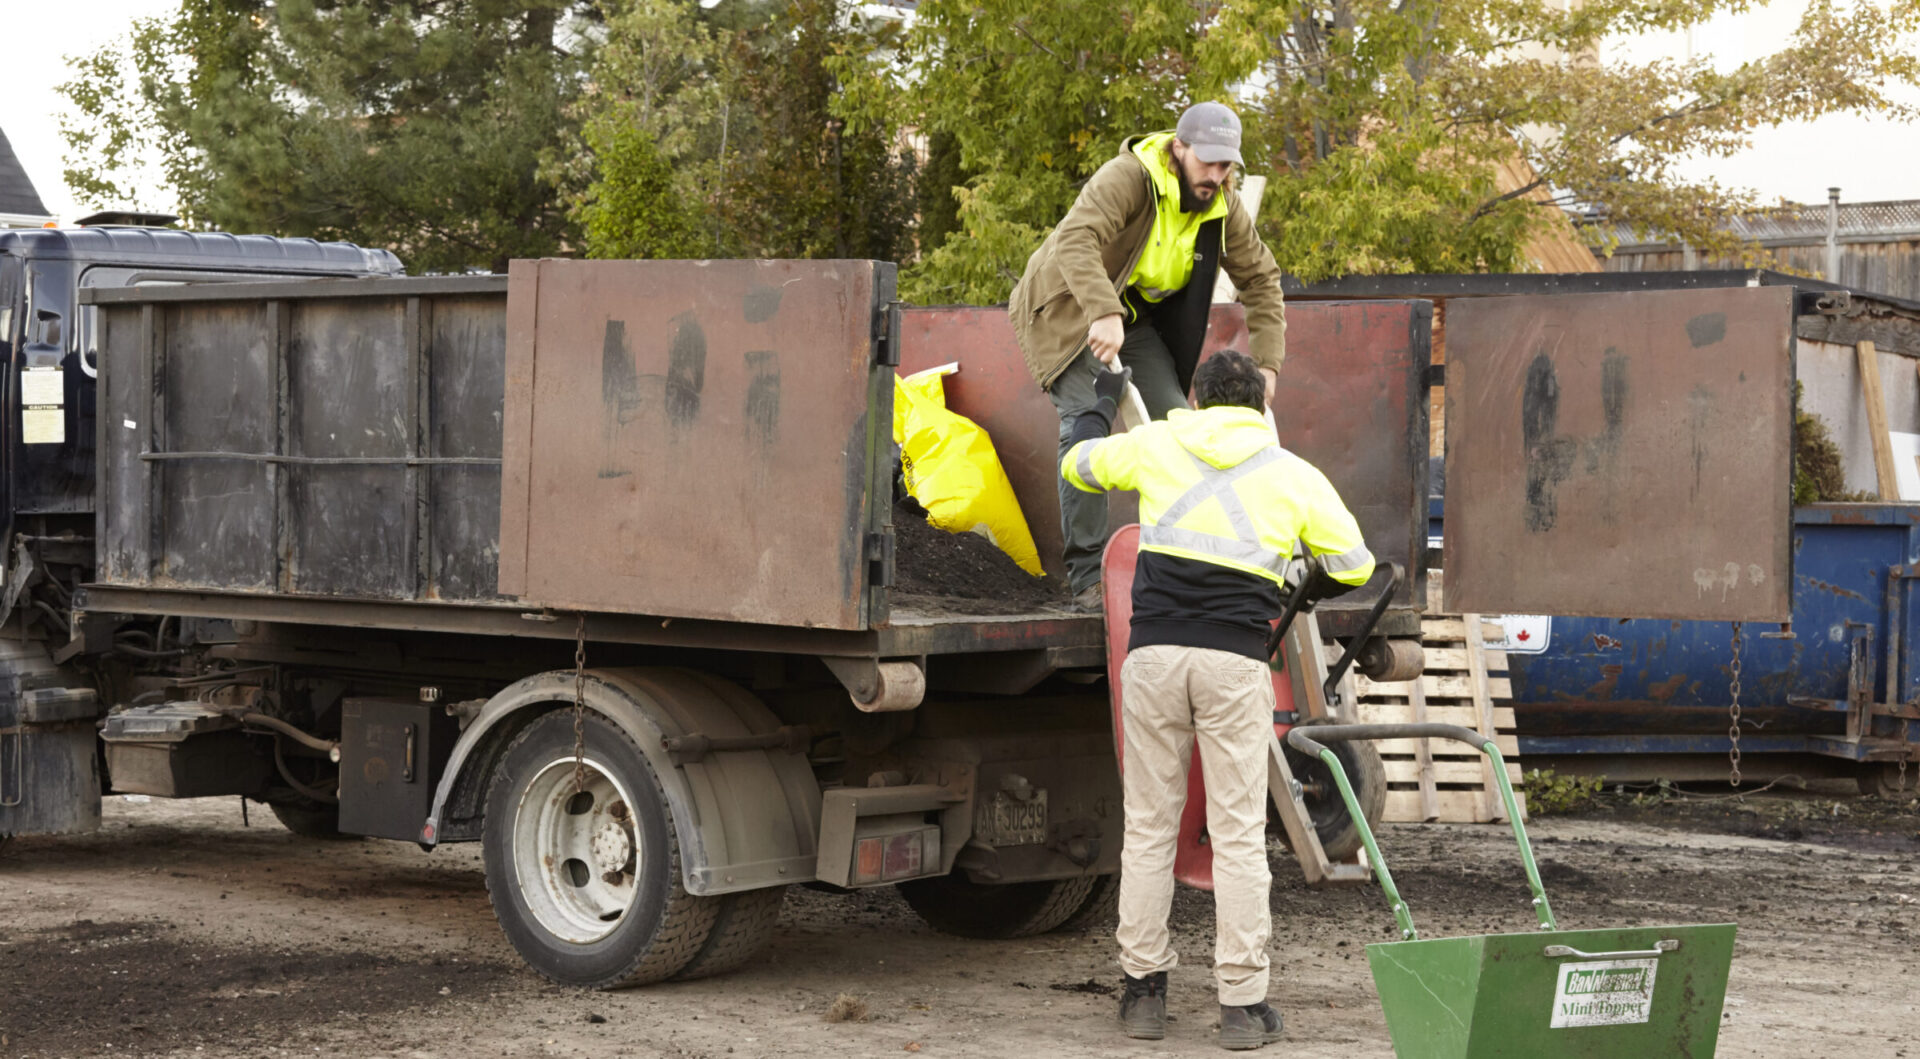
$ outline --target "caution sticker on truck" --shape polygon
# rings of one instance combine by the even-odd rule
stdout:
[[[29,368],[20,372],[20,397],[22,406],[22,439],[24,444],[56,444],[65,442],[64,373],[61,368]]]

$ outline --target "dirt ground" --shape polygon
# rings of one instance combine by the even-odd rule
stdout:
[[[317,842],[295,838],[260,810],[243,830],[238,801],[146,802],[110,797],[98,834],[17,839],[0,857],[0,1056],[371,1057],[465,1059],[496,1056],[697,1057],[946,1055],[1042,1057],[1216,1055],[1209,895],[1182,889],[1173,913],[1182,966],[1173,973],[1170,1039],[1154,1044],[1119,1039],[1111,1024],[1118,971],[1106,932],[989,943],[942,937],[923,926],[891,890],[844,897],[794,888],[769,953],[748,971],[717,979],[599,995],[554,988],[522,968],[492,919],[475,845],[435,850],[382,841]],[[1581,816],[1539,818],[1532,826],[1550,895],[1565,927],[1735,920],[1740,926],[1719,1056],[1919,1057],[1920,806],[1772,792],[1738,802],[1680,795],[1641,805],[1617,795]],[[1273,997],[1288,1018],[1287,1042],[1255,1054],[1342,1058],[1391,1055],[1362,948],[1386,937],[1390,921],[1373,890],[1308,891],[1291,860],[1276,862]],[[1491,826],[1396,825],[1385,828],[1384,847],[1418,923],[1428,935],[1529,929],[1530,915],[1508,832]],[[823,1014],[842,992],[865,1000],[867,1022],[827,1022]]]

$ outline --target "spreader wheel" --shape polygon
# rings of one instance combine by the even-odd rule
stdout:
[[[1303,786],[1303,797],[1309,818],[1329,860],[1340,861],[1348,858],[1364,846],[1361,834],[1345,805],[1331,771],[1325,764],[1286,745],[1284,749],[1295,780]],[[1387,786],[1383,761],[1377,749],[1370,743],[1340,742],[1328,745],[1345,770],[1370,827],[1377,825],[1384,810]]]

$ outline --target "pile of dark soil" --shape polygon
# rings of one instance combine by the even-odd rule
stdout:
[[[913,503],[896,504],[893,511],[896,565],[893,597],[896,605],[919,606],[950,612],[1008,614],[1065,607],[1070,597],[1063,579],[1031,576],[985,537],[972,533],[953,534],[929,525]]]

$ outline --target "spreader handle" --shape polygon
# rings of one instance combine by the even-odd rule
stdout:
[[[1376,878],[1391,907],[1403,940],[1416,940],[1418,936],[1406,906],[1394,884],[1374,835],[1337,757],[1323,743],[1413,738],[1435,738],[1456,740],[1475,747],[1489,759],[1491,773],[1512,827],[1540,929],[1550,931],[1558,928],[1543,887],[1501,753],[1494,738],[1464,727],[1434,723],[1411,724],[1327,725],[1309,724],[1292,727],[1286,738],[1289,745],[1324,762],[1330,770],[1351,817],[1358,827]]]
[[[1288,740],[1296,749],[1316,757],[1325,749],[1321,742],[1369,741],[1412,738],[1442,738],[1463,742],[1478,750],[1489,742],[1488,737],[1466,727],[1437,723],[1404,723],[1400,724],[1354,724],[1297,726],[1289,730]]]
[[[1646,950],[1634,950],[1590,953],[1563,945],[1549,945],[1544,947],[1543,955],[1549,958],[1557,958],[1571,956],[1587,959],[1605,959],[1657,957],[1667,952],[1677,950],[1682,945],[1678,939],[1664,939],[1657,942],[1654,948]]]

